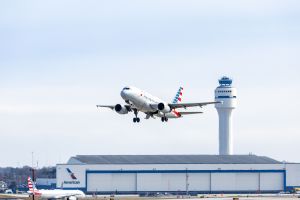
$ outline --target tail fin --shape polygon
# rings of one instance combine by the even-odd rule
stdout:
[[[174,98],[172,103],[180,103],[182,100],[183,91],[183,87],[180,87],[177,93],[176,92],[176,96]]]
[[[35,185],[31,178],[32,177],[28,177],[27,182],[28,180],[28,186],[29,190],[31,193],[35,193],[37,190]]]

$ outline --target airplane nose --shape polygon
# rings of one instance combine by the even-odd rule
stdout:
[[[123,99],[126,100],[128,100],[126,98],[127,94],[128,93],[124,90],[122,90],[120,94]]]

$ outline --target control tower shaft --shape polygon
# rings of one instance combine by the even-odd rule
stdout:
[[[215,90],[215,101],[219,101],[223,103],[215,104],[215,107],[217,110],[219,118],[219,154],[222,155],[229,155],[233,154],[233,146],[232,125],[232,110],[236,108],[237,101],[236,98],[236,88],[232,87],[232,79],[229,78],[224,76],[219,81],[219,85]]]

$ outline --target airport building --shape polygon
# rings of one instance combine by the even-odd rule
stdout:
[[[300,185],[300,164],[292,163],[283,163],[267,157],[252,155],[80,155],[70,158],[66,164],[57,164],[57,186],[66,189],[80,189],[87,193],[108,194],[139,194],[170,193],[176,194],[225,193],[265,193],[285,191]]]
[[[236,88],[232,86],[232,79],[227,77],[223,77],[219,80],[219,84],[215,90],[215,101],[221,102],[215,105],[219,118],[219,155],[80,155],[70,158],[66,164],[57,164],[57,186],[66,189],[80,189],[87,193],[108,194],[136,194],[163,193],[184,194],[213,193],[265,193],[285,191],[289,190],[295,187],[300,187],[300,163],[286,163],[277,161],[268,157],[252,155],[233,155],[232,113],[237,105],[237,93]]]

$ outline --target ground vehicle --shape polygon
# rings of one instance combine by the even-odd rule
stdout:
[[[11,189],[7,189],[7,191],[6,189],[4,193],[7,194],[13,194],[13,191]]]

